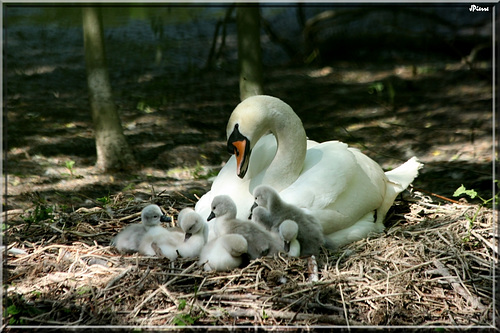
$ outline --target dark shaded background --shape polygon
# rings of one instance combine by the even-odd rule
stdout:
[[[194,200],[210,188],[207,178],[215,173],[229,157],[225,151],[225,127],[231,111],[239,102],[235,19],[227,21],[225,44],[220,52],[222,24],[216,44],[217,56],[208,61],[217,22],[223,21],[228,6],[114,7],[104,8],[106,44],[111,81],[126,136],[141,167],[129,174],[101,175],[92,170],[96,157],[86,86],[80,9],[76,7],[43,7],[4,5],[4,71],[3,140],[7,198],[2,209],[27,209],[43,201],[71,210],[83,206],[94,206],[96,199],[122,192],[141,198],[163,190],[180,200]],[[414,183],[415,187],[449,197],[462,184],[477,191],[486,199],[492,197],[492,12],[470,12],[468,5],[384,6],[288,6],[279,4],[263,8],[262,42],[265,73],[265,91],[288,102],[301,118],[309,138],[317,141],[340,140],[360,149],[389,170],[415,154],[426,166]],[[321,13],[327,18],[311,26],[305,23]]]

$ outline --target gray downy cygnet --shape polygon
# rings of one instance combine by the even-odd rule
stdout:
[[[247,240],[241,234],[225,234],[208,242],[202,249],[198,263],[199,266],[203,266],[205,271],[224,271],[239,267],[244,262],[243,257],[247,252],[248,246]]]
[[[153,227],[159,226],[161,221],[167,219],[161,210],[159,206],[153,204],[145,207],[141,212],[141,223],[137,224],[131,224],[118,233],[111,241],[111,246],[115,246],[120,252],[137,252],[142,239],[148,230]]]
[[[322,227],[316,218],[308,214],[298,207],[287,203],[282,200],[277,192],[272,187],[265,185],[260,185],[255,188],[253,193],[255,198],[254,211],[258,206],[265,208],[269,211],[268,219],[267,223],[271,224],[271,230],[277,233],[280,224],[285,220],[293,220],[298,226],[298,232],[297,239],[300,244],[301,250],[301,255],[311,255],[318,254],[322,245],[326,245]]]
[[[217,236],[234,233],[240,234],[247,240],[248,246],[248,253],[251,259],[255,259],[264,256],[276,254],[283,249],[280,242],[268,231],[262,226],[247,220],[248,221],[236,219],[237,208],[233,200],[228,195],[220,195],[213,199],[211,207],[212,211],[207,220],[209,221],[216,217],[215,233]]]
[[[296,257],[300,256],[300,244],[297,239],[298,231],[298,226],[296,222],[291,220],[284,220],[279,226],[279,235],[284,243],[284,250],[288,255],[292,257]]]

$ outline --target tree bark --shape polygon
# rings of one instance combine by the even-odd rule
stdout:
[[[113,98],[105,56],[102,22],[102,17],[100,8],[90,7],[83,7],[82,11],[84,42],[85,56],[90,103],[95,134],[97,157],[96,167],[101,170],[108,171],[126,170],[135,164],[134,158],[124,135],[120,120]]]
[[[257,4],[250,6],[241,5],[237,7],[238,52],[240,79],[240,99],[243,100],[250,96],[263,94],[262,81],[262,61],[260,35],[260,10]]]

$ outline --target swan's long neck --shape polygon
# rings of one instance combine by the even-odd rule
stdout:
[[[261,183],[269,185],[279,192],[290,185],[296,180],[302,169],[306,153],[307,145],[307,138],[301,120],[285,103],[286,108],[282,107],[277,107],[271,108],[270,112],[267,112],[264,118],[264,123],[260,126],[268,126],[268,130],[272,132],[276,138],[277,142],[277,148],[276,155],[267,169],[262,175]]]

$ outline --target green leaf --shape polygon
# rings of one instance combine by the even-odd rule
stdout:
[[[186,300],[182,299],[179,301],[178,310],[182,310],[181,311],[186,307],[186,302],[187,304]]]
[[[477,192],[475,190],[471,189],[472,190],[467,190],[463,184],[454,192],[453,196],[455,197],[459,196],[463,194],[467,195],[472,199],[473,199],[477,196]]]
[[[7,307],[7,313],[11,315],[15,315],[20,313],[21,311],[20,309],[15,306],[17,305],[9,305],[11,306]]]

